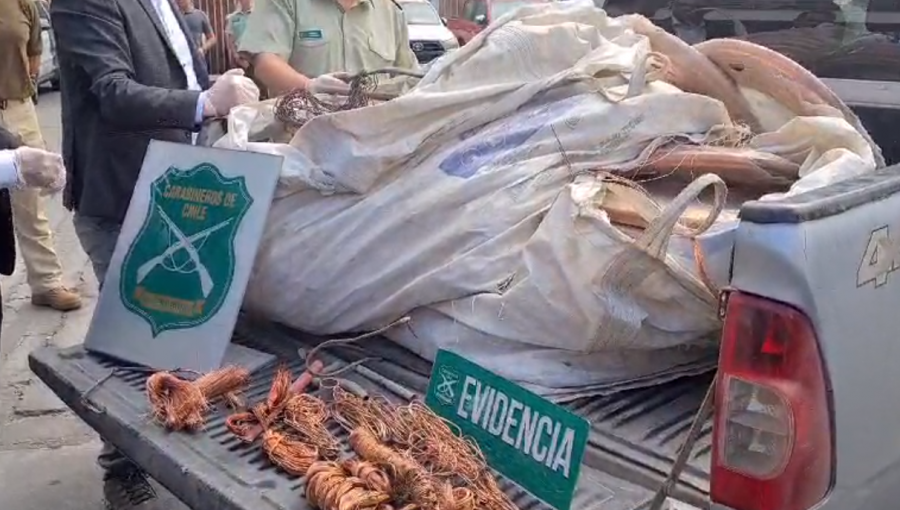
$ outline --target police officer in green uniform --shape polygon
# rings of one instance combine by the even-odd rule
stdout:
[[[415,69],[419,65],[410,47],[407,26],[401,8],[392,0],[257,0],[240,43],[240,52],[251,56],[257,76],[274,94],[304,87],[314,93],[319,85],[344,84],[336,76],[389,67]]]

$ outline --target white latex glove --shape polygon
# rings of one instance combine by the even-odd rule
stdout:
[[[66,185],[66,172],[62,157],[58,154],[39,149],[28,147],[21,147],[15,150],[15,166],[21,186],[41,188],[51,193],[60,192]]]
[[[342,72],[326,74],[312,79],[307,86],[307,90],[312,94],[334,93],[337,91],[349,92],[350,88],[348,81],[349,74]]]
[[[255,83],[244,75],[244,69],[231,69],[219,77],[207,92],[205,97],[204,112],[209,116],[226,116],[233,107],[259,101],[260,93],[259,89]]]

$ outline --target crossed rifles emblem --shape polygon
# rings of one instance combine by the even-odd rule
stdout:
[[[161,264],[169,257],[182,250],[186,252],[199,276],[203,297],[207,298],[212,291],[215,285],[208,270],[201,260],[195,243],[201,243],[214,233],[231,223],[231,218],[200,231],[190,236],[186,236],[182,230],[173,222],[161,207],[157,205],[157,209],[163,221],[176,238],[175,242],[158,255],[152,258],[140,266],[137,271],[137,283],[139,284],[148,276],[151,271]]]
[[[434,390],[437,398],[447,405],[449,405],[453,403],[455,396],[455,389],[459,379],[458,374],[450,370],[445,367],[441,367],[438,373],[441,379]]]

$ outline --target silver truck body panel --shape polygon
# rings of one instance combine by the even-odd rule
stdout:
[[[732,288],[790,304],[807,313],[815,326],[831,387],[836,460],[834,488],[818,508],[822,510],[881,510],[895,507],[900,494],[900,391],[900,370],[895,369],[900,353],[900,274],[890,273],[897,268],[887,264],[882,280],[865,282],[859,275],[861,266],[868,267],[871,261],[870,242],[887,228],[896,240],[900,231],[900,177],[900,167],[881,170],[876,175],[800,197],[787,204],[753,204],[751,215],[764,219],[760,224],[744,216],[735,240]],[[887,243],[876,257],[898,257],[893,243]],[[779,213],[788,221],[777,222]],[[715,504],[715,510],[727,510]]]

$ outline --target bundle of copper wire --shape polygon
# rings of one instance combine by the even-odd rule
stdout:
[[[495,477],[489,472],[485,472],[481,477],[474,481],[473,486],[473,496],[476,501],[476,507],[480,509],[489,510],[518,510],[518,508],[501,489]]]
[[[244,442],[249,443],[253,442],[257,436],[252,433],[254,428],[258,426],[258,421],[252,412],[240,412],[231,415],[226,418],[226,426],[230,432]]]
[[[461,479],[464,483],[473,489],[469,493],[472,499],[472,504],[480,508],[495,510],[516,510],[515,506],[500,488],[488,467],[482,453],[476,444],[462,436],[460,431],[452,429],[451,424],[420,403],[412,403],[397,409],[397,432],[405,437],[401,439],[410,446],[408,454],[420,464],[429,468],[431,472],[440,477]],[[460,491],[470,489],[457,486],[457,502],[462,505]]]
[[[246,386],[249,382],[250,374],[247,369],[235,366],[231,366],[210,372],[196,379],[194,383],[207,398],[211,400],[235,391]]]
[[[249,372],[245,369],[234,366],[229,366],[206,374],[193,381],[184,380],[171,372],[157,372],[149,377],[146,384],[146,389],[153,417],[167,428],[173,430],[195,430],[203,426],[206,414],[212,401],[227,394],[236,392],[246,386],[249,380]]]
[[[468,480],[475,480],[488,468],[478,447],[468,440],[462,437],[458,430],[454,431],[448,423],[421,403],[412,403],[401,407],[397,411],[399,425],[396,430],[403,436],[401,440],[410,446],[410,454],[420,463],[431,467],[440,475],[449,476],[456,475]]]
[[[226,420],[226,426],[230,432],[243,441],[249,443],[255,440],[264,428],[268,428],[281,414],[288,399],[290,387],[292,382],[290,370],[281,365],[277,370],[270,390],[265,401],[254,405],[250,411],[241,412],[230,415]]]
[[[264,406],[258,406],[254,408],[254,413],[263,423],[261,423],[264,427],[278,418],[283,410],[289,398],[292,381],[292,376],[290,371],[287,367],[282,365],[277,370],[271,386]]]
[[[304,476],[312,464],[318,460],[318,452],[316,448],[287,433],[269,429],[263,430],[262,448],[272,463],[280,467],[290,474],[297,476]]]
[[[408,455],[403,452],[397,451],[382,443],[372,431],[365,427],[360,427],[352,432],[349,439],[350,444],[353,449],[361,458],[384,468],[391,476],[393,489],[391,496],[394,501],[406,505],[413,504],[424,510],[446,510],[455,507],[452,491],[439,490],[439,485],[435,479],[427,470]]]
[[[327,459],[336,459],[340,453],[340,446],[328,430],[326,424],[329,414],[326,404],[320,399],[314,396],[306,394],[299,394],[291,397],[286,404],[283,415],[283,420],[286,425],[301,435],[308,443],[317,448],[321,457]]]
[[[424,510],[465,510],[483,505],[492,510],[515,508],[495,483],[476,447],[453,432],[443,420],[419,403],[397,408],[382,398],[364,398],[335,387],[332,415],[351,432],[350,443],[355,452],[363,459],[383,468],[390,474],[393,484],[393,502],[415,506]],[[454,488],[454,482],[463,486]]]
[[[449,483],[445,483],[441,486],[443,500],[451,502],[445,510],[473,510],[484,507],[478,506],[478,500],[475,494],[471,489],[464,487],[454,487]]]
[[[652,178],[662,176],[673,176],[691,180],[712,170],[728,184],[762,192],[785,190],[799,178],[800,164],[778,155],[745,147],[719,147],[707,145],[673,145],[658,147],[635,171],[633,176]]]
[[[338,386],[333,389],[332,415],[346,430],[351,431],[360,428],[366,428],[380,440],[385,441],[393,440],[398,423],[389,403],[383,399],[377,398],[360,397]]]
[[[307,471],[306,495],[307,499],[312,506],[321,510],[388,510],[392,508],[388,503],[390,495],[384,492],[373,489],[368,485],[364,479],[352,476],[338,463],[325,461],[320,461],[311,465]]]
[[[313,506],[322,510],[343,509],[376,510],[474,510],[478,507],[474,492],[467,488],[455,487],[448,483],[439,484],[439,494],[440,506],[398,502],[397,497],[392,495],[392,489],[388,475],[373,463],[357,460],[349,460],[339,464],[328,461],[320,461],[313,464],[307,472],[306,497]],[[396,503],[402,506],[395,506],[391,503]]]
[[[391,481],[385,472],[373,463],[361,460],[345,460],[340,466],[353,477],[363,480],[369,489],[381,492],[388,494],[392,493]]]

